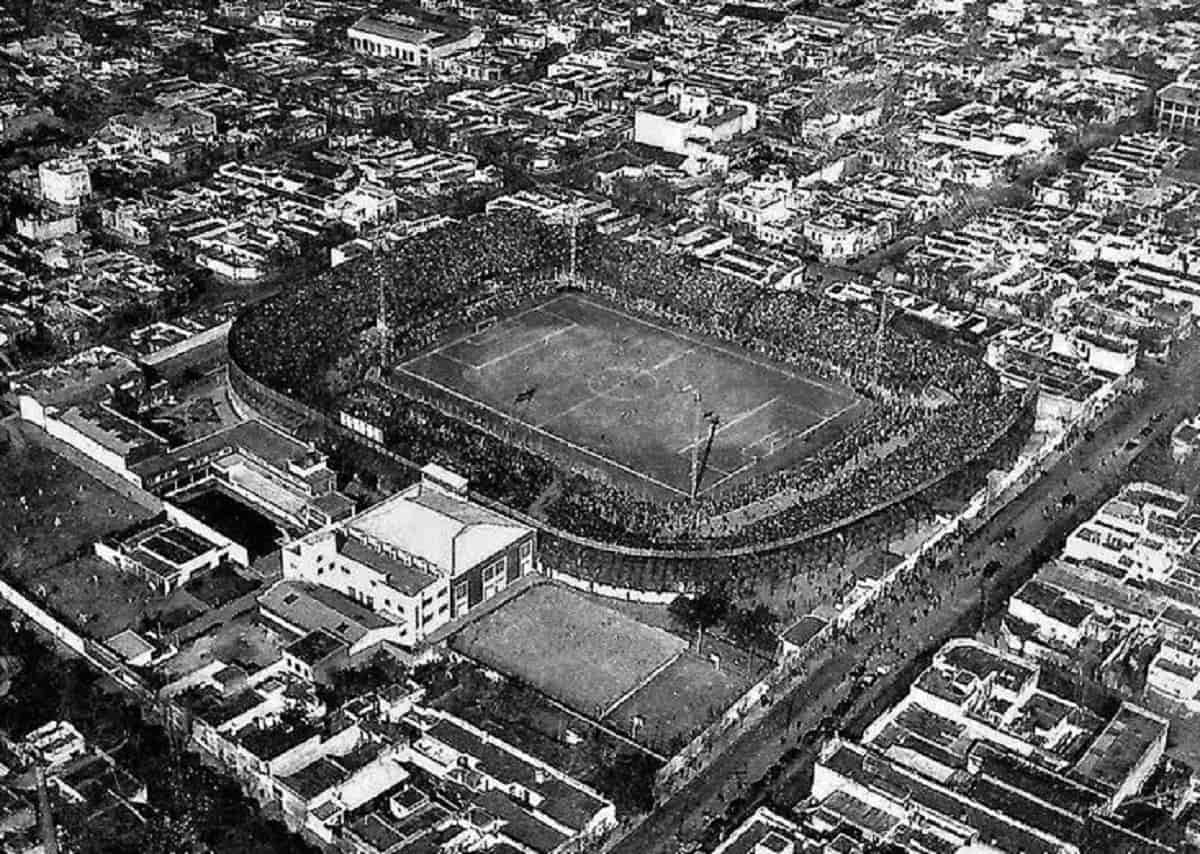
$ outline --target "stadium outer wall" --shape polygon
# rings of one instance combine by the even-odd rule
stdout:
[[[859,513],[827,525],[773,541],[737,547],[687,551],[630,547],[596,540],[564,531],[472,490],[472,498],[539,530],[539,549],[544,569],[557,576],[573,580],[574,586],[617,598],[660,601],[703,587],[709,579],[778,573],[781,578],[814,561],[829,560],[835,552],[835,543],[857,526],[876,526],[874,530],[886,530],[912,517],[912,511],[902,512],[905,503],[931,503],[947,488],[966,499],[984,485],[989,471],[1015,457],[1031,428],[1036,394],[1029,393],[999,429],[981,441],[975,453],[959,468],[942,471],[919,485]],[[270,388],[244,372],[230,354],[228,375],[231,390],[245,410],[288,431],[303,423],[318,423],[328,432],[353,440],[415,471],[420,465],[339,424],[336,418]]]

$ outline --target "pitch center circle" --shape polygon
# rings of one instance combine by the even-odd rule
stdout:
[[[594,395],[611,400],[628,402],[641,399],[657,390],[658,382],[654,375],[646,371],[626,368],[613,367],[605,369],[588,379],[588,388]]]

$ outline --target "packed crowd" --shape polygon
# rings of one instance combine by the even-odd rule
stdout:
[[[240,315],[230,335],[230,355],[260,381],[313,405],[328,406],[336,397],[322,379],[332,364],[362,351],[363,335],[372,329],[380,314],[380,290],[384,297],[384,319],[389,326],[392,348],[416,349],[432,341],[448,326],[485,318],[520,297],[522,288],[533,288],[562,267],[562,243],[553,230],[529,214],[515,213],[484,217],[427,232],[400,245],[395,252],[370,256],[290,289]]]
[[[701,500],[654,501],[572,468],[571,462],[524,449],[490,425],[408,394],[392,393],[382,405],[391,408],[385,428],[388,443],[413,460],[437,460],[466,472],[479,492],[523,510],[533,509],[551,524],[581,536],[633,547],[692,549],[741,546],[816,534],[916,493],[973,460],[1012,425],[1018,404],[974,352],[882,326],[873,311],[847,307],[805,291],[771,292],[706,268],[686,256],[666,255],[653,248],[588,234],[580,236],[578,284],[619,304],[624,309],[731,342],[808,373],[849,385],[873,402],[856,424],[794,467],[756,476]],[[493,317],[550,292],[566,258],[563,233],[525,213],[506,213],[428,232],[402,244],[396,252],[339,269],[266,302],[240,317],[230,337],[231,352],[241,366],[264,383],[317,407],[335,409],[348,386],[361,396],[361,382],[377,359],[357,358],[352,381],[336,389],[324,381],[330,365],[370,352],[363,339],[375,327],[382,290],[390,332],[389,361],[437,342],[449,330]],[[757,503],[757,513],[738,512]]]

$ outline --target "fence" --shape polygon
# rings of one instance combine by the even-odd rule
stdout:
[[[1047,443],[1036,456],[1019,458],[998,484],[992,485],[976,494],[954,518],[937,529],[914,554],[899,563],[874,587],[845,607],[835,620],[827,624],[805,644],[811,656],[784,658],[757,683],[745,692],[719,719],[698,735],[657,772],[655,780],[655,798],[658,803],[677,792],[703,770],[711,760],[763,719],[776,702],[797,689],[817,664],[810,651],[822,649],[835,630],[848,626],[859,613],[906,575],[916,570],[923,559],[970,520],[988,515],[1011,500],[1033,481],[1027,475],[1037,470],[1049,456],[1060,451],[1060,443]],[[996,445],[1024,413],[1024,408],[1015,413],[1005,430],[993,437],[986,447]],[[1025,407],[1033,406],[1032,396],[1026,395]]]
[[[0,579],[0,595],[20,612],[64,645],[81,655],[86,654],[85,639],[37,604],[32,601],[5,580]]]
[[[112,678],[132,693],[143,703],[152,703],[154,695],[147,682],[139,675],[121,661],[118,656],[101,643],[79,634],[44,608],[35,603],[6,581],[0,578],[0,597],[61,644],[84,658],[94,667]]]
[[[941,471],[918,485],[851,516],[774,541],[738,547],[686,550],[634,547],[604,542],[568,532],[473,491],[471,498],[539,530],[543,545],[543,560],[557,577],[572,577],[596,592],[629,600],[643,600],[650,596],[668,601],[683,590],[697,586],[708,573],[728,575],[739,561],[750,561],[752,570],[765,558],[783,564],[805,556],[788,552],[844,531],[931,491],[964,468]],[[231,360],[229,369],[230,387],[246,408],[272,421],[271,409],[299,422],[310,421],[322,424],[332,432],[346,436],[416,471],[420,466],[341,424],[335,419],[283,395],[248,376]],[[993,435],[980,443],[964,465],[975,464],[1011,432],[1036,399],[1027,394],[1024,402]],[[664,586],[624,583],[621,574],[644,578],[658,570],[669,582]],[[425,400],[414,389],[425,381],[411,377],[416,399]],[[595,572],[589,577],[584,568],[585,560]],[[497,432],[480,427],[494,436]]]

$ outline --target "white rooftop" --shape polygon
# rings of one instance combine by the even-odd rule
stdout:
[[[428,477],[422,482],[377,504],[347,522],[344,527],[388,548],[416,557],[450,575],[457,575],[502,550],[508,548],[530,532],[530,528],[452,492]]]

